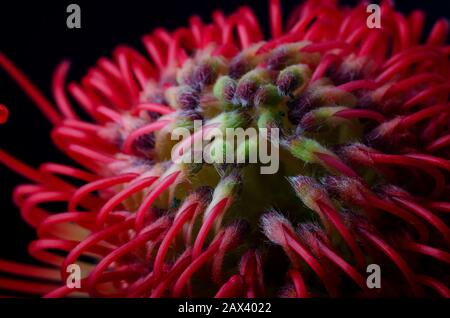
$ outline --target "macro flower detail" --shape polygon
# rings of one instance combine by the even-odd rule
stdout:
[[[367,28],[365,3],[354,7],[340,6],[336,0],[302,0],[284,24],[279,0],[268,0],[270,35],[266,35],[252,10],[245,6],[228,16],[217,10],[209,23],[192,16],[188,26],[169,32],[161,27],[142,37],[144,53],[122,44],[108,57],[101,57],[79,82],[65,83],[71,63],[65,60],[54,70],[51,101],[0,51],[0,68],[11,76],[52,124],[51,139],[58,149],[73,161],[73,165],[46,163],[35,169],[1,149],[0,162],[30,181],[13,189],[13,200],[25,221],[36,230],[36,239],[29,244],[29,254],[43,265],[30,265],[0,259],[0,291],[48,297],[264,297],[450,297],[450,228],[450,131],[448,23],[438,19],[427,36],[424,32],[425,13],[418,10],[405,14],[396,11],[390,1],[381,1],[382,26],[378,29]],[[279,129],[279,170],[273,174],[260,174],[260,163],[227,163],[219,154],[230,145],[223,139],[202,140],[212,130],[242,129],[250,128]],[[189,162],[174,160],[173,155],[181,158],[192,152],[196,142],[209,144],[212,162]],[[381,289],[368,288],[366,267],[377,263],[382,269]],[[234,155],[245,159],[255,147],[256,139],[245,140],[234,149]],[[81,267],[80,288],[71,288],[67,283],[72,263]],[[0,106],[0,124],[4,124],[16,105]],[[178,128],[189,129],[191,137],[173,141],[172,132]],[[194,130],[197,121],[202,123],[202,133]],[[269,145],[274,136],[266,135]]]

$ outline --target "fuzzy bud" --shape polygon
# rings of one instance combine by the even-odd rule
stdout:
[[[267,238],[274,243],[282,246],[283,247],[287,247],[286,239],[285,235],[286,229],[291,230],[289,231],[294,232],[294,231],[290,222],[281,214],[274,210],[269,213],[264,214],[261,218],[260,224],[263,231]]]
[[[366,166],[374,166],[374,163],[369,154],[376,152],[374,150],[360,143],[354,143],[341,148],[340,153],[347,161],[361,165]]]
[[[226,128],[231,128],[246,127],[250,123],[251,119],[245,112],[235,111],[225,112],[221,114],[210,120],[207,124],[217,125],[219,129],[225,132]]]
[[[261,85],[265,83],[269,80],[269,74],[265,69],[259,68],[246,73],[239,81],[236,90],[235,97],[238,103],[245,107],[253,105],[254,98],[258,89]]]
[[[311,139],[301,136],[296,136],[284,142],[284,144],[289,150],[293,156],[302,160],[307,163],[315,163],[322,164],[320,158],[316,155],[321,153],[329,155],[334,157],[335,155],[317,142],[313,139]]]
[[[329,85],[326,81],[322,80],[317,80],[309,89],[312,98],[314,102],[317,106],[338,105],[345,105],[348,107],[353,107],[357,105],[357,100],[354,95],[350,93],[340,89],[333,85]]]
[[[281,116],[279,111],[275,110],[270,110],[268,109],[261,112],[257,120],[257,126],[260,128],[274,128],[281,127],[282,123],[282,116]]]
[[[299,63],[301,59],[301,55],[300,50],[306,43],[289,43],[291,44],[286,44],[276,48],[270,53],[268,58],[266,62],[267,68],[271,70],[280,70],[290,65]]]
[[[297,195],[308,208],[315,211],[320,211],[320,209],[317,205],[317,201],[321,200],[321,201],[325,202],[329,201],[328,196],[324,188],[320,185],[312,178],[304,176],[296,176],[288,178],[288,179],[291,184]]]
[[[235,94],[236,88],[237,85],[235,80],[228,76],[221,76],[216,82],[213,89],[213,93],[215,97],[221,101],[228,103],[232,103]]]
[[[221,57],[208,57],[193,59],[186,61],[181,70],[177,74],[177,81],[181,84],[190,86],[193,89],[197,91],[202,91],[206,87],[213,84],[217,78],[220,74],[224,74],[227,70],[226,65]]]
[[[224,62],[221,58],[215,57],[210,57],[200,62],[201,63],[194,69],[193,80],[197,88],[201,90],[206,86],[212,85],[216,80],[219,74],[223,73],[227,70],[226,66]]]
[[[358,206],[364,206],[368,203],[364,195],[365,189],[364,185],[360,181],[356,179],[343,176],[327,176],[322,180],[322,184],[327,188],[328,192],[338,197],[346,203]]]
[[[181,109],[185,110],[194,109],[199,105],[200,97],[198,92],[189,86],[180,86],[180,87],[177,93],[177,104]]]
[[[282,98],[279,93],[277,89],[277,87],[272,84],[267,84],[260,87],[257,92],[254,99],[254,105],[257,107],[271,107],[275,106],[282,101]]]

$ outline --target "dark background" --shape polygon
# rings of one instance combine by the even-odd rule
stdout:
[[[220,8],[227,14],[244,4],[250,5],[262,21],[267,21],[267,0],[134,0],[112,1],[104,0],[40,1],[0,0],[0,50],[15,62],[46,95],[50,96],[51,75],[54,68],[63,58],[70,58],[72,62],[69,80],[77,80],[102,55],[108,56],[116,45],[122,43],[130,45],[143,51],[139,38],[156,27],[161,26],[171,30],[187,24],[189,16],[197,14],[207,21],[214,9]],[[52,147],[49,136],[50,125],[33,104],[4,72],[0,70],[0,102],[8,106],[11,112],[9,121],[0,128],[0,148],[5,149],[13,155],[35,167],[46,161],[67,163],[67,159]],[[22,261],[27,260],[27,243],[34,238],[34,231],[23,222],[11,200],[13,186],[27,181],[0,165],[0,258],[8,258]],[[408,12],[415,8],[422,8],[427,14],[427,29],[430,29],[430,22],[440,17],[449,17],[449,0],[423,1],[405,1],[396,1],[396,7],[402,11]],[[66,24],[66,7],[71,3],[78,3],[81,8],[81,29],[67,29]],[[284,19],[300,0],[283,0]],[[344,1],[349,4],[357,1]]]

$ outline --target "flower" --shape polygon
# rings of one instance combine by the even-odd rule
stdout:
[[[49,297],[80,296],[107,297],[316,297],[437,296],[450,297],[448,277],[450,233],[448,225],[450,177],[449,47],[446,43],[448,26],[445,20],[437,21],[425,41],[421,43],[424,15],[420,10],[406,15],[396,11],[388,0],[381,3],[382,28],[368,28],[366,6],[341,7],[334,0],[301,2],[286,24],[282,24],[280,0],[270,0],[270,38],[266,38],[252,10],[244,6],[228,17],[216,10],[209,24],[194,16],[187,27],[170,32],[160,28],[142,38],[148,57],[127,46],[118,46],[111,59],[103,56],[79,83],[66,83],[70,62],[62,61],[53,76],[53,102],[48,100],[4,54],[0,53],[0,66],[19,84],[53,125],[51,137],[56,146],[74,162],[72,166],[48,163],[34,169],[0,149],[0,162],[31,181],[15,188],[13,198],[24,220],[36,230],[37,239],[30,244],[29,253],[44,265],[38,266],[0,260],[0,289]],[[280,170],[272,175],[260,175],[258,163],[234,164],[219,162],[191,164],[172,160],[171,151],[182,157],[204,133],[195,133],[179,143],[170,139],[172,130],[182,127],[192,131],[197,120],[201,120],[204,130],[253,127],[281,130]],[[382,269],[382,288],[370,289],[366,283],[366,267],[377,263]],[[73,278],[67,270],[74,264],[80,266],[79,288],[66,283]],[[7,120],[8,110],[0,104],[0,123]],[[245,144],[237,148],[246,155],[251,146]],[[218,140],[213,141],[217,149],[226,145]]]

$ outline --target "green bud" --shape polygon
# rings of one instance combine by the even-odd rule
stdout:
[[[315,153],[324,153],[333,156],[335,155],[316,141],[302,136],[300,136],[287,141],[285,144],[291,153],[294,157],[298,158],[307,163],[320,163]]]
[[[302,88],[304,87],[306,83],[310,80],[311,76],[311,72],[310,68],[306,65],[302,64],[295,64],[297,65],[292,65],[282,70],[279,74],[276,83],[280,93],[284,95],[295,94]]]

